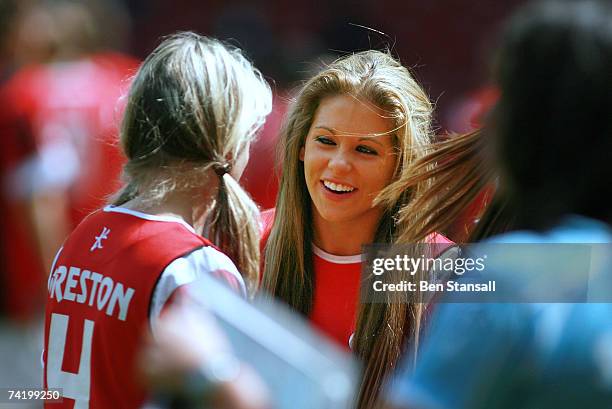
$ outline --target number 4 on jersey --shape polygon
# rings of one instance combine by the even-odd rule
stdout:
[[[47,346],[47,363],[46,367],[47,383],[47,388],[59,388],[63,389],[63,397],[75,400],[74,409],[85,409],[89,408],[90,390],[91,360],[92,339],[94,328],[94,322],[90,320],[85,319],[83,333],[81,354],[78,373],[73,373],[62,371],[62,364],[64,356],[69,317],[63,314],[53,313],[51,319],[49,337],[49,343]]]

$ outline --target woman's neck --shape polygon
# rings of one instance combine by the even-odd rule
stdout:
[[[193,206],[190,199],[175,193],[173,193],[168,195],[160,201],[154,201],[141,197],[137,197],[123,204],[122,207],[152,215],[159,216],[171,216],[181,219],[190,225],[194,227]]]
[[[356,222],[354,220],[338,222],[332,222],[325,220],[314,209],[313,213],[314,229],[314,234],[313,241],[316,246],[328,253],[341,256],[356,255],[362,253],[362,245],[373,243],[380,219],[380,217],[363,220]]]
[[[206,217],[213,201],[217,186],[212,189],[201,189],[185,191],[173,191],[166,194],[164,198],[158,201],[148,200],[143,197],[137,197],[123,204],[122,207],[157,216],[169,216],[179,218],[194,228],[195,231],[201,233],[204,227]]]

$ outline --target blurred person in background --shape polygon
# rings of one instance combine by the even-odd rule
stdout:
[[[449,128],[461,133],[459,139],[470,139],[469,133],[481,129],[499,96],[497,88],[491,85],[482,86],[471,92],[449,112]],[[495,190],[494,183],[491,183],[476,195],[468,206],[464,206],[461,214],[455,216],[455,221],[443,231],[456,242],[465,242],[471,240],[471,236],[482,215],[483,211],[490,202]],[[456,139],[451,137],[442,140]],[[480,139],[476,134],[473,138]],[[457,141],[460,146],[463,142]]]
[[[275,202],[278,191],[278,167],[276,163],[276,153],[278,142],[278,135],[287,107],[287,103],[283,96],[279,95],[273,90],[274,95],[272,112],[267,118],[261,132],[252,145],[250,154],[251,158],[246,168],[243,176],[241,180],[241,184],[261,209],[269,209],[273,207]]]
[[[117,188],[122,159],[116,146],[118,120],[121,115],[120,97],[128,79],[138,65],[135,60],[117,51],[125,40],[127,16],[115,1],[85,1],[51,0],[31,2],[30,7],[23,7],[14,26],[12,52],[13,64],[20,67],[0,89],[0,100],[4,108],[0,114],[0,131],[2,180],[0,194],[5,208],[2,235],[4,265],[1,272],[5,296],[2,301],[6,316],[14,320],[30,320],[42,312],[44,284],[54,253],[71,229],[86,215],[97,208]]]
[[[132,83],[121,128],[121,145],[127,159],[124,169],[127,184],[117,193],[113,203],[85,218],[70,235],[57,254],[49,281],[45,327],[44,387],[63,389],[63,407],[141,407],[148,392],[138,381],[135,361],[143,339],[148,333],[166,340],[164,332],[156,333],[157,323],[165,308],[171,304],[179,288],[205,274],[216,275],[243,297],[251,296],[259,282],[259,229],[256,206],[237,182],[248,161],[250,143],[271,109],[272,98],[268,84],[240,51],[213,39],[192,33],[179,33],[165,39],[142,64]],[[250,382],[246,372],[233,370],[232,382]],[[210,331],[210,342],[222,342]],[[227,395],[242,390],[228,386]]]
[[[611,197],[609,154],[612,149],[612,123],[608,119],[612,106],[612,5],[603,1],[567,1],[558,0],[533,3],[523,8],[511,19],[504,34],[495,68],[501,95],[492,118],[486,149],[497,161],[494,171],[499,177],[499,197],[505,220],[491,222],[499,229],[512,231],[488,239],[496,243],[612,243],[612,213],[605,197]],[[612,397],[612,303],[557,304],[443,304],[439,306],[414,373],[407,369],[398,375],[388,394],[389,405],[395,408],[609,408]],[[612,263],[609,252],[595,259],[590,276],[600,280],[596,286],[608,286],[612,278]],[[528,288],[530,278],[515,265],[500,271],[517,284],[516,295]],[[557,260],[543,253],[541,263],[554,271]]]
[[[14,248],[14,239],[6,228],[12,221],[7,217],[9,205],[2,187],[7,165],[23,151],[18,147],[11,149],[8,145],[4,135],[0,134],[0,213],[3,218],[0,229],[0,357],[2,357],[2,368],[0,368],[0,387],[28,387],[40,385],[39,366],[40,347],[42,336],[39,320],[15,320],[15,311],[6,311],[9,305],[6,301],[11,297],[9,293],[13,288],[14,279],[8,276],[6,272],[10,264],[9,259]],[[8,80],[19,65],[13,42],[21,16],[27,13],[31,6],[29,2],[25,1],[21,2],[6,0],[0,2],[0,87]],[[26,258],[23,268],[27,269],[32,267]],[[39,269],[38,265],[34,263],[34,269]],[[34,407],[25,403],[24,407]],[[3,110],[9,108],[4,104]]]
[[[136,60],[115,51],[124,41],[127,17],[114,1],[33,1],[15,2],[10,23],[6,25],[4,74],[6,79],[0,90],[0,207],[3,221],[0,231],[0,307],[2,319],[0,331],[0,354],[3,363],[0,372],[0,385],[4,387],[35,387],[41,384],[40,365],[43,337],[42,325],[45,285],[53,254],[69,232],[82,217],[95,208],[116,188],[121,161],[116,145],[117,126],[121,111],[118,101],[126,80],[136,67]],[[2,2],[3,7],[11,2]]]

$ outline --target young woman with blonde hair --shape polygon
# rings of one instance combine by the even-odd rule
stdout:
[[[416,184],[408,190],[392,182],[405,178],[409,164],[426,155],[431,139],[431,123],[432,105],[428,97],[406,68],[386,52],[364,51],[339,59],[305,83],[290,110],[281,134],[282,172],[276,210],[264,213],[265,263],[263,281],[264,288],[310,319],[313,324],[341,344],[352,349],[364,362],[364,374],[359,397],[359,408],[373,407],[383,380],[394,367],[406,339],[417,344],[424,307],[420,302],[400,303],[390,293],[385,304],[359,303],[362,245],[370,243],[395,243],[402,228],[395,223],[399,211],[428,187],[423,183]],[[450,243],[435,233],[413,239],[425,242]],[[377,202],[376,197],[400,188],[401,192],[392,200]]]
[[[142,64],[132,83],[121,131],[121,145],[127,158],[124,172],[128,182],[111,205],[88,216],[67,239],[57,255],[49,280],[45,332],[44,383],[47,388],[63,388],[64,403],[76,407],[139,407],[144,403],[145,391],[135,380],[136,357],[141,338],[149,327],[155,332],[156,323],[162,310],[178,288],[204,274],[218,274],[242,293],[246,293],[241,271],[250,290],[258,283],[259,255],[257,208],[237,183],[248,160],[249,143],[271,109],[271,91],[261,75],[241,53],[215,40],[190,33],[181,33],[165,39]],[[201,236],[205,230],[210,240]]]

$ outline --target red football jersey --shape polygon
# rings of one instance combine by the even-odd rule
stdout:
[[[145,390],[135,380],[135,361],[142,336],[148,329],[151,298],[159,276],[172,261],[210,243],[183,224],[144,218],[121,212],[98,211],[85,219],[68,238],[54,264],[53,272],[49,278],[45,328],[44,375],[44,387],[63,389],[64,403],[48,404],[47,407],[79,408],[136,408],[142,405],[146,397]]]
[[[359,300],[361,276],[361,255],[351,256],[338,256],[327,253],[316,247],[313,250],[313,260],[315,279],[314,301],[310,319],[313,325],[322,331],[342,347],[346,349],[350,349],[349,340],[354,331],[357,317],[357,308]]]
[[[355,332],[360,291],[361,275],[361,255],[345,256],[339,256],[327,253],[321,249],[313,246],[314,287],[314,294],[313,307],[309,318],[312,324],[342,347],[348,349],[350,348],[350,338]],[[273,225],[275,208],[261,212],[260,221],[262,225],[262,249],[265,245]],[[428,243],[438,245],[436,249],[440,254],[454,243],[439,233],[431,233],[427,239]]]

